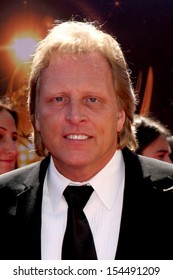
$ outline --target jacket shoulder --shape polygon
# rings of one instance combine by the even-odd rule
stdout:
[[[159,160],[143,156],[139,156],[140,161],[143,167],[147,168],[148,172],[150,172],[151,173],[153,177],[161,177],[165,175],[172,175],[173,177],[173,164],[164,162],[164,161]]]
[[[20,191],[21,188],[30,186],[31,185],[38,181],[39,182],[43,180],[46,173],[47,168],[49,163],[49,159],[47,158],[46,158],[42,160],[17,169],[7,173],[0,175],[0,192],[4,187],[9,189],[18,190]]]
[[[2,186],[4,184],[11,183],[9,182],[14,182],[22,180],[27,176],[33,172],[31,171],[38,169],[39,165],[40,167],[40,162],[36,162],[31,164],[30,164],[26,166],[22,167],[19,168],[4,174],[0,175],[0,186]]]
[[[158,160],[142,156],[139,156],[139,158],[144,175],[148,175],[153,182],[154,182],[155,188],[156,188],[163,191],[171,190],[169,191],[173,192],[173,164],[167,163],[160,160]]]
[[[146,181],[151,182],[152,188],[161,190],[161,191],[165,190],[169,190],[173,193],[173,164],[167,163],[160,160],[155,159],[139,155],[134,152],[130,151],[129,149],[125,148],[124,150],[123,148],[123,153],[126,169],[126,171],[133,180],[135,175],[135,173],[137,177],[142,179],[142,178]]]

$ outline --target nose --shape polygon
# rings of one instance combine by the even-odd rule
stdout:
[[[14,155],[12,156],[17,157],[18,153],[17,142],[15,141],[10,137],[11,138],[8,138],[6,145],[6,152],[9,154]]]
[[[86,116],[85,112],[84,105],[79,102],[81,101],[75,100],[71,100],[68,105],[66,113],[66,117],[65,117],[67,122],[73,124],[77,125],[86,121]]]

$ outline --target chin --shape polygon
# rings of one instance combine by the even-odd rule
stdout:
[[[66,164],[72,167],[77,168],[82,167],[80,168],[87,166],[88,164],[88,162],[84,161],[76,160],[78,161],[71,161]]]

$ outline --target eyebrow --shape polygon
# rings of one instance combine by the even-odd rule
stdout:
[[[8,130],[4,127],[0,126],[0,129],[2,129],[6,131]]]
[[[169,151],[165,149],[160,149],[162,150],[158,150],[157,153],[164,153]]]
[[[8,130],[4,127],[0,126],[0,130],[1,129],[5,131],[6,131]],[[18,135],[17,131],[13,131],[12,133]]]

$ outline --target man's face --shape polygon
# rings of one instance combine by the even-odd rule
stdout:
[[[83,181],[88,180],[104,167],[114,154],[117,148],[117,132],[121,131],[125,117],[124,111],[119,109],[117,103],[110,66],[106,60],[101,54],[95,53],[77,55],[75,58],[68,55],[61,57],[56,55],[52,57],[49,65],[43,72],[41,78],[40,89],[36,119],[36,128],[41,134],[43,141],[53,158],[56,168],[65,176],[74,181]]]

